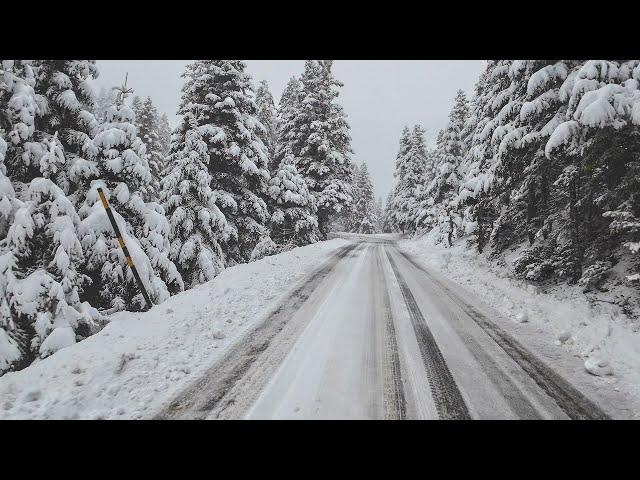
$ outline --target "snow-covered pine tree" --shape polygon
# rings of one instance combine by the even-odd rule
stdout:
[[[403,129],[399,142],[399,149],[396,157],[394,173],[395,182],[393,190],[389,194],[387,201],[387,220],[391,229],[403,232],[403,228],[406,228],[406,223],[399,211],[394,210],[394,206],[404,202],[404,190],[403,180],[406,170],[405,159],[411,147],[411,134],[409,129],[406,125]],[[396,201],[396,196],[399,199]]]
[[[578,66],[560,87],[560,94],[567,103],[565,118],[553,131],[545,147],[546,158],[565,166],[554,186],[558,197],[565,200],[556,207],[564,210],[569,241],[561,248],[556,248],[558,260],[574,267],[567,272],[571,278],[590,288],[601,280],[606,272],[620,256],[615,245],[607,237],[607,230],[633,253],[637,253],[640,236],[640,200],[638,196],[640,180],[640,60],[620,61],[590,60]],[[631,282],[638,282],[638,274],[628,275]]]
[[[351,189],[353,169],[349,156],[352,152],[350,146],[349,126],[342,108],[336,100],[339,95],[337,88],[343,85],[332,76],[332,61],[316,61],[308,60],[301,78],[302,88],[302,100],[296,116],[283,127],[286,131],[285,141],[290,152],[294,157],[297,169],[304,177],[310,190],[316,199],[318,210],[318,222],[321,235],[326,238],[330,217],[341,212],[344,208],[352,203]]]
[[[185,132],[184,144],[180,147],[175,143],[168,159],[168,174],[162,182],[162,198],[170,223],[171,257],[176,263],[187,286],[191,287],[212,279],[225,267],[225,258],[222,247],[231,234],[230,229],[224,216],[216,204],[218,197],[211,187],[211,176],[209,172],[210,153],[204,136],[208,131],[207,125],[199,126],[193,112],[187,111],[182,121],[192,127]]]
[[[64,169],[65,159],[57,133],[50,135],[36,129],[39,117],[49,111],[47,100],[34,92],[37,77],[33,62],[3,61],[0,76],[0,110],[2,121],[0,134],[0,372],[28,365],[37,356],[44,357],[93,332],[102,319],[97,311],[79,300],[79,295],[87,279],[76,270],[82,264],[83,256],[76,234],[79,221],[75,208],[59,187],[40,175],[55,173],[57,168]],[[9,169],[4,165],[8,159]]]
[[[427,162],[427,155],[424,137],[424,131],[420,125],[415,125],[411,132],[406,126],[401,136],[399,152],[396,161],[395,171],[396,183],[393,196],[391,220],[397,230],[403,233],[416,231],[416,220],[420,212],[420,206],[417,188],[424,182]]]
[[[42,113],[44,100],[35,92],[36,76],[32,61],[10,60],[3,60],[0,69],[0,127],[5,138],[3,157],[3,173],[14,181],[27,182],[34,177],[41,176],[40,159],[45,153],[47,149],[46,144],[39,140],[41,136],[36,133],[36,117]],[[59,155],[55,155],[54,159],[59,160]]]
[[[4,139],[4,132],[0,129],[0,239],[5,238],[13,217],[14,212],[17,207],[15,195],[15,191],[11,182],[6,175],[6,170],[4,163],[8,147],[7,143]]]
[[[360,166],[357,172],[354,184],[354,189],[357,193],[354,205],[355,220],[352,227],[352,231],[358,233],[375,233],[377,228],[377,221],[373,188],[367,165],[363,162]]]
[[[378,199],[375,204],[375,211],[376,225],[375,232],[380,233],[384,232],[384,207],[382,197],[378,197]]]
[[[0,248],[0,276],[1,316],[0,325],[7,329],[9,337],[14,341],[20,352],[19,358],[0,358],[0,371],[9,366],[20,368],[27,365],[38,356],[43,358],[95,332],[100,325],[101,315],[86,302],[80,303],[79,293],[89,279],[77,271],[84,261],[82,249],[76,233],[80,222],[74,207],[62,190],[46,178],[39,177],[26,184],[6,238],[2,240]]]
[[[560,172],[555,165],[545,159],[544,146],[548,137],[564,116],[564,109],[559,92],[560,87],[576,62],[547,60],[518,60],[511,63],[508,74],[510,81],[510,100],[501,112],[509,112],[502,116],[501,124],[496,130],[492,138],[495,155],[495,173],[501,180],[499,190],[506,201],[494,227],[493,242],[499,251],[516,242],[526,235],[531,246],[537,236],[547,237],[551,223],[548,218],[551,184]]]
[[[257,109],[257,118],[265,129],[260,133],[260,137],[267,150],[269,161],[269,170],[272,172],[277,168],[275,152],[277,137],[277,119],[275,103],[266,81],[262,80],[257,87],[255,95],[255,101]]]
[[[433,178],[421,196],[433,199],[434,205],[427,216],[436,222],[431,227],[437,227],[440,231],[443,238],[447,238],[448,243],[457,236],[462,220],[457,211],[456,200],[463,176],[462,167],[463,158],[466,152],[466,140],[463,136],[468,118],[468,102],[465,94],[462,90],[458,90],[449,117],[449,121],[446,127],[439,135],[436,151],[433,155]],[[418,219],[419,224],[424,220]]]
[[[352,178],[351,191],[352,203],[342,210],[339,215],[333,217],[330,227],[330,231],[339,231],[352,232],[355,230],[358,223],[358,214],[355,207],[360,197],[360,193],[358,186],[360,175],[360,167],[356,163],[352,162]]]
[[[333,174],[325,181],[323,193],[319,200],[321,205],[325,205],[328,221],[333,217],[340,216],[343,210],[353,209],[353,200],[350,193],[353,183],[353,169],[355,165],[351,160],[350,155],[354,153],[351,147],[350,127],[342,105],[338,101],[339,89],[344,84],[333,77],[332,69],[333,61],[326,60],[322,62],[326,77],[325,82],[333,87],[330,91],[333,99],[330,103],[329,120],[331,145],[333,146],[332,161]],[[323,214],[319,205],[319,225],[323,220]]]
[[[151,180],[144,144],[138,136],[134,125],[135,117],[131,108],[125,104],[123,92],[118,101],[107,110],[104,123],[99,126],[93,140],[96,150],[94,158],[97,173],[82,196],[83,200],[78,210],[81,220],[79,232],[86,259],[85,269],[92,282],[91,288],[86,289],[86,297],[96,306],[121,309],[143,308],[144,302],[113,231],[98,195],[97,187],[101,187],[109,201],[121,232],[142,279],[155,304],[164,301],[170,293],[182,290],[184,286],[178,270],[169,257],[169,238],[170,226],[160,205],[154,202],[145,203],[143,198]]]
[[[88,80],[98,77],[98,71],[93,60],[35,60],[34,65],[36,76],[35,90],[40,104],[40,114],[35,117],[36,139],[46,146],[45,151],[50,151],[49,147],[52,141],[56,142],[64,153],[64,157],[57,155],[46,155],[40,151],[35,156],[40,158],[39,167],[42,175],[53,180],[66,194],[72,196],[86,185],[88,178],[96,173],[94,163],[88,159],[96,153],[92,138],[98,124],[94,115],[94,92]]]
[[[385,202],[382,219],[382,233],[391,233],[396,230],[392,220],[392,212],[393,194],[393,190],[388,192]]]
[[[555,264],[560,267],[556,272],[573,272],[570,276],[576,275],[577,257],[569,261],[567,254],[578,251],[561,240],[564,260],[558,263],[553,252],[560,237],[568,238],[562,226],[569,224],[562,208],[556,208],[555,204],[565,202],[561,195],[555,195],[553,183],[561,174],[563,166],[561,161],[552,161],[545,156],[545,145],[552,132],[563,120],[566,113],[567,103],[562,92],[563,84],[575,74],[575,68],[581,62],[557,60],[519,60],[512,62],[509,69],[510,90],[510,100],[503,110],[509,109],[509,115],[504,115],[501,126],[494,132],[495,174],[499,182],[492,195],[498,199],[493,202],[501,211],[495,222],[492,234],[492,242],[498,252],[527,238],[530,246],[539,238],[539,245],[526,251],[517,263],[516,272],[531,280],[542,280],[553,272]]]
[[[437,174],[436,164],[443,151],[443,141],[444,129],[438,132],[436,140],[436,148],[425,151],[426,159],[423,180],[420,184],[415,187],[414,196],[416,204],[415,211],[414,220],[416,231],[423,232],[430,231],[435,228],[439,230],[445,225],[446,213],[444,207],[444,203],[435,203],[435,188],[438,184],[434,181]],[[448,221],[446,223],[448,232]]]
[[[8,283],[13,270],[17,268],[13,254],[6,247],[6,237],[9,229],[14,223],[15,212],[22,204],[16,196],[15,188],[7,175],[6,159],[18,165],[25,150],[24,144],[32,140],[35,118],[38,108],[33,87],[35,80],[30,62],[2,60],[0,64],[0,374],[16,365],[24,355],[20,345],[24,340],[10,307],[11,289]]]
[[[293,155],[293,151],[296,140],[295,133],[291,133],[296,126],[296,121],[302,107],[302,84],[298,78],[292,77],[288,82],[282,94],[278,105],[276,121],[276,141],[274,151],[274,158],[273,163],[277,166],[288,156]]]
[[[163,113],[158,120],[158,139],[161,153],[164,159],[164,164],[166,169],[166,159],[170,152],[172,131],[166,113]]]
[[[224,248],[227,264],[250,261],[255,246],[268,237],[268,224],[270,217],[265,201],[270,177],[267,164],[268,155],[260,137],[263,133],[263,127],[256,118],[257,110],[253,99],[250,77],[245,72],[244,62],[237,60],[206,60],[194,62],[188,65],[184,74],[185,81],[179,112],[184,118],[176,130],[172,147],[172,153],[185,149],[186,133],[194,128],[190,123],[194,119],[209,150],[209,171],[211,175],[211,187],[215,195],[215,203],[224,215],[231,229],[231,235],[226,238]]]
[[[455,97],[453,106],[449,116],[449,122],[444,130],[442,131],[438,146],[435,166],[435,177],[432,181],[432,189],[436,202],[443,202],[446,197],[450,197],[453,193],[457,193],[460,182],[460,173],[459,169],[462,158],[465,152],[465,140],[462,135],[466,122],[468,114],[468,103],[464,91],[458,90]]]
[[[151,174],[151,184],[144,199],[148,201],[158,198],[160,191],[160,183],[165,166],[166,151],[161,139],[161,133],[160,121],[157,109],[149,96],[144,99],[136,97],[132,103],[138,135],[142,140],[146,147],[146,154]]]
[[[276,243],[281,246],[289,245],[299,246],[317,242],[319,233],[317,220],[315,216],[316,208],[314,197],[310,193],[304,179],[297,171],[292,157],[288,157],[281,162],[270,181],[269,193],[274,206],[271,221],[271,236]]]
[[[22,180],[29,179],[41,174],[39,167],[39,155],[46,151],[46,146],[37,140],[35,125],[37,115],[41,113],[41,108],[42,101],[35,92],[34,87],[36,80],[32,61],[8,60],[3,60],[0,66],[0,130],[4,139],[2,170],[4,174],[10,177],[18,177]]]
[[[492,142],[495,131],[500,131],[496,138],[502,139],[500,125],[512,119],[516,112],[510,103],[512,95],[510,75],[512,60],[489,60],[475,87],[475,93],[472,103],[472,130],[468,153],[463,160],[463,169],[465,176],[455,201],[457,205],[466,208],[466,216],[471,217],[469,230],[474,230],[478,251],[482,252],[491,235],[494,222],[500,210],[500,201],[506,197],[500,195],[499,182],[496,181],[496,156],[499,143]]]
[[[109,89],[101,87],[94,104],[93,112],[95,117],[99,123],[103,122],[105,118],[106,111],[115,103],[116,99],[117,92],[114,88]]]

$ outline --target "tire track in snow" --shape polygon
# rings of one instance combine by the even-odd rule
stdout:
[[[408,310],[415,334],[427,373],[433,399],[440,419],[471,419],[468,409],[439,348],[418,306],[414,297],[404,279],[400,273],[394,260],[386,251],[387,256],[397,280]]]
[[[446,295],[468,315],[518,364],[557,404],[571,419],[609,419],[608,415],[567,381],[532,354],[519,342],[501,328],[491,321],[474,307],[466,302],[448,287],[433,276],[429,272],[406,253],[401,250],[396,250],[413,265],[427,276]]]
[[[225,397],[269,346],[274,337],[284,328],[294,312],[300,308],[324,279],[342,259],[362,244],[352,244],[343,247],[293,291],[286,300],[272,311],[265,320],[235,345],[201,377],[183,391],[164,409],[154,418],[159,419],[205,419],[212,410],[226,408]],[[232,403],[236,400],[231,398],[226,401]]]
[[[392,314],[388,287],[382,266],[380,257],[383,247],[376,248],[376,271],[380,274],[382,291],[380,293],[382,297],[384,308],[383,314],[385,319],[384,338],[385,359],[384,370],[384,389],[385,395],[384,399],[385,415],[386,419],[404,420],[406,417],[406,401],[404,393],[404,388],[402,380],[399,354],[395,329]]]

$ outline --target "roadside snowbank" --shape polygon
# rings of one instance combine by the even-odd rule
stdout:
[[[0,419],[26,418],[35,419],[135,419],[152,417],[163,404],[184,388],[223,354],[226,349],[261,320],[291,289],[304,276],[319,266],[333,251],[348,243],[340,238],[295,249],[251,263],[228,268],[212,281],[173,297],[145,313],[123,312],[113,315],[109,324],[97,334],[77,344],[62,350],[20,371],[6,374],[0,378]]]
[[[608,299],[602,294],[599,302],[590,303],[580,287],[563,284],[558,286],[541,288],[516,278],[509,270],[509,258],[518,252],[508,256],[506,265],[490,261],[467,246],[465,238],[460,239],[450,248],[435,244],[433,237],[426,235],[421,238],[402,240],[397,245],[423,262],[474,293],[486,303],[514,322],[514,332],[526,336],[525,344],[530,346],[538,344],[545,346],[544,355],[555,363],[562,354],[581,358],[583,370],[590,373],[588,382],[605,397],[610,393],[622,398],[631,411],[626,414],[632,418],[640,418],[640,325],[623,314],[619,306],[607,303]],[[581,375],[580,383],[584,384],[585,376]],[[574,377],[580,372],[568,372]]]

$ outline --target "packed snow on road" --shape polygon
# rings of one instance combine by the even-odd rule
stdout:
[[[227,269],[212,281],[174,297],[144,313],[121,312],[113,315],[108,325],[98,333],[20,371],[3,375],[0,379],[0,418],[113,419],[135,419],[152,417],[157,409],[219,358],[230,345],[258,323],[304,275],[321,264],[329,254],[348,242],[336,239]]]

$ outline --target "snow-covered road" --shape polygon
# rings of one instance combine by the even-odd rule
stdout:
[[[350,419],[581,418],[607,418],[602,410],[504,330],[498,314],[470,293],[420,264],[397,248],[395,244],[379,237],[352,238],[355,244],[342,250],[333,261],[301,287],[254,332],[241,341],[201,379],[179,395],[164,409],[158,418]]]
[[[392,418],[398,414],[398,403],[392,395],[385,395],[385,386],[393,386],[393,364],[385,359],[389,343],[387,337],[387,322],[392,321],[384,301],[385,291],[375,252],[376,247],[371,244],[364,244],[336,267],[336,278],[321,287],[325,289],[324,300],[313,313],[306,328],[280,367],[247,414],[245,418],[272,419],[293,418],[342,419]]]

